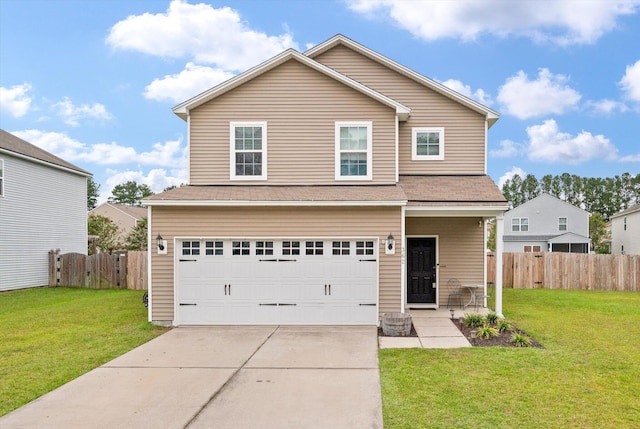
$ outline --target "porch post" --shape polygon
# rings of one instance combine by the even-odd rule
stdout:
[[[503,241],[504,219],[504,215],[496,216],[496,227],[495,244],[496,250],[495,261],[496,265],[495,276],[495,311],[499,316],[503,317],[502,298],[502,292],[503,278],[502,274],[503,268],[502,256],[503,252]]]

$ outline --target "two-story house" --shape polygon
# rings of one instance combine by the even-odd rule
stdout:
[[[589,213],[549,194],[544,193],[507,212],[504,217],[505,221],[505,230],[503,238],[505,252],[556,252],[589,253],[590,244],[589,231]]]
[[[408,307],[435,308],[448,302],[447,280],[455,278],[462,283],[486,284],[485,220],[496,217],[499,223],[508,203],[486,172],[487,132],[498,118],[498,113],[339,34],[304,53],[290,49],[253,68],[176,106],[173,111],[187,122],[189,147],[189,185],[147,198],[143,203],[149,207],[150,237],[150,321],[163,324],[377,324],[382,313],[405,311]],[[496,307],[501,312],[501,289],[497,286]]]
[[[88,215],[103,216],[110,219],[118,228],[117,240],[124,241],[129,233],[133,230],[140,221],[147,217],[148,212],[146,208],[143,207],[131,206],[121,204],[106,202],[89,211]]]
[[[615,214],[611,217],[611,254],[617,254],[640,255],[640,204],[632,206]]]
[[[0,291],[48,285],[49,264],[48,251],[58,249],[63,253],[74,252],[87,254],[87,179],[90,173],[4,130],[0,130]]]

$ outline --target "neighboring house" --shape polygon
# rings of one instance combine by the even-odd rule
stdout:
[[[0,129],[0,290],[6,290],[48,285],[48,251],[59,248],[62,253],[73,252],[87,254],[87,179],[91,174],[5,131]]]
[[[611,217],[611,254],[617,254],[640,255],[640,204],[617,213]]]
[[[174,112],[187,122],[189,141],[189,185],[149,197],[142,202],[150,207],[150,321],[161,324],[377,324],[382,313],[405,311],[408,307],[435,308],[448,304],[448,279],[457,278],[464,284],[485,284],[485,220],[498,217],[499,226],[508,203],[486,172],[487,132],[498,118],[498,113],[339,34],[302,54],[291,49],[175,107]],[[496,287],[497,311],[501,311],[501,283]]]
[[[126,237],[137,224],[138,222],[147,217],[148,213],[147,208],[119,204],[107,202],[100,205],[89,211],[88,215],[98,215],[106,217],[112,220],[114,224],[118,227],[119,231],[117,238],[118,240],[123,241]]]
[[[556,252],[589,253],[590,244],[589,233],[589,213],[551,195],[544,193],[509,211],[505,215],[504,252]]]

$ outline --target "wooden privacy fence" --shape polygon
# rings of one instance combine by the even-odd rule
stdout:
[[[607,255],[549,252],[541,253],[503,253],[503,288],[519,288],[530,289],[535,288],[597,290],[633,291],[640,291],[640,255]],[[489,253],[487,260],[487,280],[489,284],[495,284],[496,271],[494,253]]]
[[[60,254],[54,251],[49,251],[49,286],[58,286],[103,289],[147,289],[147,251],[132,251],[114,254],[101,253],[89,256],[77,253]]]

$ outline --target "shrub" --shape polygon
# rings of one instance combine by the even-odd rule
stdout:
[[[516,347],[529,347],[531,344],[531,339],[527,336],[522,334],[516,333],[512,336],[512,341],[514,342]]]
[[[478,328],[476,336],[480,338],[487,339],[489,339],[499,335],[499,333],[497,329],[489,325],[485,324],[484,325]]]
[[[486,319],[487,322],[492,325],[496,324],[498,322],[500,318],[496,312],[495,312],[492,311],[487,314]]]
[[[507,331],[511,331],[512,330],[512,326],[511,325],[507,320],[502,319],[500,320],[499,320],[496,326],[497,330],[498,328],[499,333],[503,333]]]
[[[477,313],[465,313],[464,319],[463,322],[465,326],[472,327],[478,327],[482,326],[485,322],[485,320],[483,316]]]

